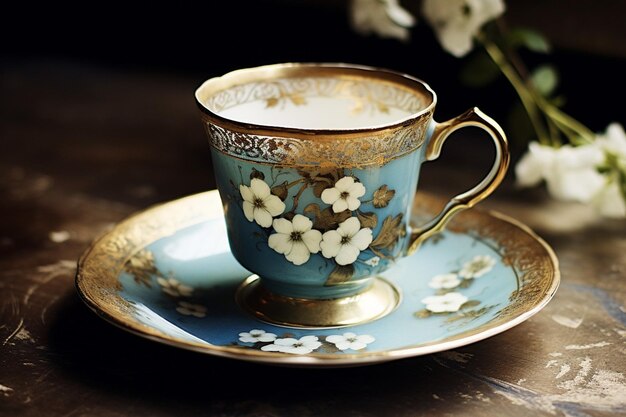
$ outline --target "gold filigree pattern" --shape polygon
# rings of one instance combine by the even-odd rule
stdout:
[[[205,103],[206,107],[215,113],[219,113],[237,106],[257,101],[264,101],[267,108],[274,108],[289,104],[302,105],[306,103],[307,98],[318,97],[329,97],[346,98],[355,102],[351,110],[355,113],[370,111],[388,112],[390,108],[398,109],[410,113],[415,113],[425,108],[429,104],[424,96],[418,95],[415,91],[394,83],[360,77],[335,75],[322,77],[293,77],[278,79],[271,81],[250,82],[222,90],[207,99]]]
[[[487,244],[500,254],[502,260],[513,268],[518,278],[518,288],[509,296],[510,304],[498,312],[494,320],[498,322],[504,322],[519,315],[522,310],[531,308],[542,302],[548,288],[555,291],[558,284],[558,270],[555,266],[556,262],[556,257],[547,253],[544,246],[539,242],[540,238],[532,233],[520,233],[513,229],[511,223],[521,228],[524,226],[497,213],[491,213],[490,217],[478,211],[466,211],[459,214],[448,224],[447,229],[456,233],[465,233]]]
[[[396,158],[411,152],[418,148],[424,142],[427,126],[431,118],[431,113],[427,113],[413,123],[378,135],[369,135],[321,140],[316,138],[307,139],[297,138],[263,136],[239,132],[221,127],[206,121],[206,128],[212,147],[219,152],[242,159],[257,162],[292,167],[306,167],[319,166],[321,160],[327,164],[347,168],[362,168],[368,166],[381,166]]]
[[[218,346],[179,338],[138,321],[133,303],[122,297],[119,275],[128,259],[151,243],[187,226],[223,217],[222,208],[217,190],[192,196],[155,207],[129,218],[92,244],[79,261],[76,282],[79,293],[90,308],[106,319],[130,331],[166,343],[189,349],[240,359],[242,355],[251,360],[262,362],[305,365],[350,364],[369,363],[435,352],[442,348],[439,340],[382,352],[368,352],[340,355],[318,354],[306,357],[304,362],[298,362],[288,354],[245,351],[233,346]],[[499,312],[493,321],[446,338],[446,348],[453,348],[477,341],[515,326],[545,306],[555,293],[559,283],[558,260],[547,244],[526,227],[503,215],[473,210],[461,213],[451,222],[448,229],[454,232],[470,233],[486,242],[490,242],[499,249],[501,254],[518,272],[519,288],[511,294],[511,304]],[[429,196],[422,195],[416,201],[412,216],[414,220],[426,215],[431,217],[444,202]]]

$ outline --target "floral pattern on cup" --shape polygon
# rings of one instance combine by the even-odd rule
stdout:
[[[311,220],[304,215],[296,214],[292,221],[282,218],[273,220],[273,228],[276,233],[269,236],[268,241],[268,245],[277,252],[285,255],[286,259],[296,265],[301,265],[305,263],[309,260],[311,254],[317,254],[320,250],[320,243],[322,240],[322,235],[320,231],[312,229],[313,224]]]
[[[272,226],[272,219],[277,216],[283,213],[285,209],[285,204],[280,198],[272,194],[269,186],[262,179],[256,178],[252,178],[249,186],[242,184],[238,187],[243,201],[243,209],[246,219],[251,222],[254,221],[261,226],[267,228]]]
[[[298,338],[291,334],[286,334],[280,337],[273,333],[269,333],[264,330],[257,329],[253,329],[247,332],[243,332],[239,333],[238,344],[242,347],[255,349],[259,349],[266,352],[277,352],[298,355],[303,355],[315,352],[326,352],[324,353],[363,350],[376,340],[372,335],[360,335],[350,332],[340,334],[325,336],[321,336],[309,335]]]
[[[432,316],[443,315],[448,316],[443,323],[451,323],[462,320],[470,321],[479,317],[491,310],[495,306],[480,306],[481,302],[477,300],[471,300],[460,291],[469,288],[473,284],[474,280],[490,273],[497,262],[491,255],[477,255],[462,264],[460,268],[441,274],[433,276],[427,285],[435,290],[435,294],[421,299],[424,308],[414,313],[416,318],[427,318]]]
[[[395,195],[395,191],[384,184],[369,193],[367,188],[355,175],[346,175],[345,169],[322,169],[318,172],[297,171],[299,177],[290,181],[278,181],[283,174],[272,169],[269,176],[253,167],[249,183],[231,184],[239,191],[243,213],[247,220],[260,226],[262,231],[254,234],[267,240],[267,245],[276,252],[285,256],[286,260],[297,266],[306,264],[315,254],[331,261],[334,268],[327,278],[326,285],[334,285],[349,281],[355,273],[357,263],[370,270],[382,267],[381,262],[392,260],[399,256],[401,239],[406,236],[406,227],[402,213],[386,216],[379,224],[379,214],[377,210],[387,207]],[[303,208],[299,207],[301,196],[309,188],[317,201],[310,202]],[[372,232],[381,224],[376,237]],[[371,255],[363,260],[363,252],[367,252]],[[364,209],[367,205],[371,206],[371,212]],[[291,202],[291,207],[287,207],[287,202]]]

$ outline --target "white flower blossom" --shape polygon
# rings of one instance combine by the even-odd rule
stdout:
[[[302,265],[308,261],[312,252],[314,254],[319,252],[322,235],[320,231],[312,229],[313,224],[311,220],[304,215],[296,214],[292,221],[282,218],[273,220],[273,228],[277,233],[270,235],[268,241],[268,245],[277,252],[285,255],[286,259],[296,265]]]
[[[261,350],[265,351],[295,354],[306,354],[310,353],[321,346],[317,336],[304,336],[299,339],[291,338],[283,338],[274,340],[273,344],[267,345],[262,347]]]
[[[275,334],[267,332],[263,330],[253,329],[248,332],[239,333],[239,341],[246,343],[269,342],[274,342],[278,336]]]
[[[461,282],[461,281],[456,273],[449,273],[445,274],[437,275],[432,278],[429,283],[429,287],[436,289],[449,289],[457,287]]]
[[[435,31],[438,39],[444,49],[456,57],[464,56],[472,49],[474,37],[485,23],[503,14],[505,10],[504,0],[424,0],[422,4],[422,12],[429,23]]]
[[[285,204],[276,196],[271,194],[270,188],[263,180],[256,178],[252,178],[250,186],[240,184],[239,189],[243,200],[243,209],[246,219],[251,222],[254,221],[262,227],[271,227],[273,217],[277,216],[283,213],[285,209]]]
[[[362,34],[374,33],[384,38],[394,38],[405,41],[408,40],[410,34],[408,28],[412,27],[415,23],[414,17],[406,10],[400,6],[398,0],[352,0],[350,10],[351,24],[356,31]]]
[[[207,308],[204,306],[183,301],[179,301],[178,305],[175,310],[181,314],[193,316],[198,318],[202,318],[206,316]]]
[[[476,278],[480,277],[492,270],[496,263],[496,260],[492,257],[488,255],[477,255],[470,261],[465,263],[461,269],[458,274],[465,279]]]
[[[533,142],[529,146],[529,151],[520,161],[516,167],[516,174],[519,186],[532,186],[538,184],[543,178],[546,182],[549,193],[555,198],[566,201],[589,202],[592,198],[605,184],[605,177],[597,171],[597,167],[606,159],[604,153],[597,143],[575,147],[568,145],[554,148]]]
[[[340,179],[335,183],[334,187],[325,189],[322,193],[321,196],[322,201],[327,204],[332,205],[333,212],[339,213],[347,209],[353,211],[359,207],[361,203],[358,198],[363,196],[366,191],[365,187],[359,182],[355,182],[353,177],[347,176]]]
[[[602,216],[614,218],[626,218],[626,203],[625,198],[620,188],[620,184],[615,180],[611,181],[594,196],[591,202],[592,205]]]
[[[607,128],[605,133],[597,136],[596,140],[599,146],[605,151],[615,156],[622,167],[626,168],[626,133],[620,123],[611,123]]]
[[[331,335],[326,337],[326,341],[335,345],[337,349],[342,351],[350,349],[353,350],[360,350],[366,348],[368,344],[369,344],[375,341],[374,337],[370,335],[357,335],[354,333],[348,332],[341,335]]]
[[[331,230],[324,233],[320,245],[322,251],[322,255],[327,258],[335,258],[336,263],[340,265],[346,265],[354,263],[361,251],[366,249],[373,240],[371,228],[361,228],[359,220],[355,217],[352,217],[339,224],[337,230]]]
[[[176,297],[190,297],[193,291],[193,288],[183,284],[177,280],[173,278],[169,278],[157,277],[157,281],[161,288],[163,292],[171,296]]]
[[[468,301],[467,297],[457,292],[450,292],[440,296],[430,296],[421,300],[422,303],[426,305],[426,309],[434,313],[453,312],[458,311],[463,304]]]

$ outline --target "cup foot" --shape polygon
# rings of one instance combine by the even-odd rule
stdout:
[[[276,325],[289,327],[308,328],[335,328],[367,323],[382,318],[394,310],[399,304],[401,300],[401,293],[393,284],[381,277],[374,278],[372,284],[360,293],[350,296],[332,299],[307,299],[284,296],[270,292],[261,283],[260,278],[256,275],[251,275],[239,287],[236,294],[236,301],[241,307],[261,320]]]

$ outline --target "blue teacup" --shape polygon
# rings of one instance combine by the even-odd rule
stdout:
[[[471,206],[488,196],[502,180],[508,166],[509,156],[506,138],[499,124],[476,108],[444,123],[437,123],[432,118],[436,103],[436,94],[427,84],[411,76],[368,67],[340,64],[281,64],[236,71],[206,81],[195,93],[211,144],[213,165],[223,205],[232,253],[243,266],[256,274],[243,282],[236,296],[240,304],[261,319],[277,324],[306,327],[331,327],[357,324],[377,319],[392,311],[400,301],[400,295],[391,282],[376,277],[400,257],[410,255],[424,239],[442,229],[453,214]],[[425,226],[414,228],[408,224],[422,162],[437,158],[445,140],[453,131],[466,126],[476,126],[485,130],[495,143],[496,155],[492,168],[483,181],[472,189],[451,199],[441,213]]]

